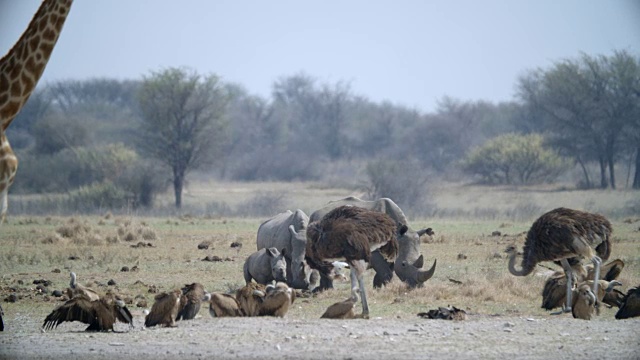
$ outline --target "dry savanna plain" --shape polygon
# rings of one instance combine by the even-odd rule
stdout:
[[[431,216],[415,216],[404,210],[413,229],[432,227],[436,235],[423,239],[421,249],[427,267],[437,258],[436,274],[420,288],[410,289],[396,279],[382,289],[372,289],[373,269],[365,274],[371,319],[327,320],[319,317],[330,304],[349,297],[349,282],[336,280],[334,289],[308,297],[298,297],[284,318],[212,318],[204,306],[194,320],[177,322],[177,328],[144,328],[144,310],[151,307],[155,293],[174,289],[193,282],[201,282],[209,292],[230,292],[244,285],[242,268],[245,258],[256,250],[256,231],[265,217],[214,216],[202,211],[210,201],[223,202],[232,208],[268,191],[285,194],[281,211],[299,208],[309,213],[329,201],[360,193],[345,189],[329,189],[313,184],[258,183],[244,184],[205,182],[190,185],[184,199],[188,211],[172,216],[106,213],[88,216],[17,216],[9,214],[8,222],[0,227],[0,298],[4,313],[5,330],[0,333],[0,359],[86,359],[163,358],[402,359],[407,358],[430,359],[518,359],[581,358],[637,359],[640,355],[640,319],[615,320],[616,309],[605,308],[591,321],[573,319],[572,314],[552,315],[540,307],[543,283],[557,266],[547,262],[528,277],[513,277],[508,271],[505,249],[509,244],[524,245],[524,233],[539,214],[560,206],[603,213],[609,217],[614,227],[612,258],[626,262],[620,278],[622,291],[640,285],[640,194],[623,190],[572,191],[550,187],[530,188],[492,188],[454,184],[431,186]],[[78,274],[78,282],[102,292],[113,291],[125,298],[134,317],[134,329],[118,322],[113,333],[88,333],[82,323],[62,323],[58,328],[43,333],[40,329],[45,316],[64,301],[51,293],[68,287],[70,270]],[[450,304],[467,311],[466,321],[425,320],[416,314]],[[199,249],[199,244],[208,244],[208,249]],[[230,247],[235,241],[243,247]]]

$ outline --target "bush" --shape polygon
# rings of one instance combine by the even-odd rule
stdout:
[[[122,209],[131,206],[133,199],[132,194],[125,191],[117,187],[112,182],[103,182],[83,187],[70,193],[68,200],[70,206],[78,211],[90,211],[98,209],[102,210],[107,209]]]
[[[471,151],[462,163],[463,170],[471,174],[480,176],[485,183],[494,184],[519,184],[526,185],[554,181],[567,167],[567,161],[551,150],[547,149],[543,146],[543,137],[538,134],[525,135],[511,134],[505,134],[489,140],[481,146]]]
[[[365,187],[368,199],[374,199],[386,197],[391,199],[404,209],[410,209],[414,212],[426,213],[430,207],[427,201],[428,197],[428,193],[426,185],[427,179],[426,175],[417,164],[407,161],[379,160],[368,163],[365,170],[368,178],[368,183]]]

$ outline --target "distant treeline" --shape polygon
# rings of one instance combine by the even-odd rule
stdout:
[[[57,81],[40,85],[6,133],[21,162],[17,177],[11,191],[15,193],[71,192],[86,186],[111,186],[137,198],[135,202],[151,206],[154,192],[176,181],[176,163],[184,161],[184,175],[196,169],[221,179],[243,181],[266,180],[315,180],[343,186],[363,186],[374,196],[393,196],[410,202],[429,179],[466,179],[485,183],[522,184],[553,181],[560,175],[581,187],[632,187],[640,190],[640,58],[622,50],[609,55],[590,56],[585,54],[573,59],[559,61],[548,68],[529,71],[517,81],[514,101],[496,104],[484,101],[468,101],[443,97],[432,114],[387,102],[372,102],[364,95],[353,93],[348,82],[322,83],[304,72],[274,80],[270,98],[253,95],[241,85],[221,82],[215,76],[198,74],[185,68],[164,69],[133,80],[99,79]],[[191,119],[198,120],[198,116],[213,116],[215,125],[197,130],[208,135],[188,145],[190,150],[206,152],[206,161],[173,159],[164,161],[149,147],[167,140],[167,146],[187,146],[185,141],[168,139],[172,136],[163,132],[182,132],[186,127],[164,127],[165,114],[177,114],[177,108],[190,112]],[[181,92],[189,83],[204,90]],[[615,174],[625,174],[621,182]]]

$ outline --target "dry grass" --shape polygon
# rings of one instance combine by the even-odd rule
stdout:
[[[209,291],[228,292],[244,284],[242,269],[244,259],[256,250],[255,236],[262,219],[252,218],[212,218],[189,215],[167,218],[142,218],[109,215],[86,217],[11,217],[0,229],[0,300],[14,292],[23,298],[12,306],[44,316],[55,306],[57,300],[36,291],[32,280],[45,279],[53,281],[47,292],[68,286],[69,271],[76,271],[81,283],[94,283],[98,290],[106,292],[110,287],[125,296],[152,304],[154,292],[172,289],[196,281],[203,283]],[[507,272],[505,247],[514,243],[522,248],[523,234],[532,222],[503,218],[478,220],[474,218],[442,219],[410,219],[413,228],[432,227],[437,234],[420,245],[427,268],[435,258],[438,262],[435,276],[420,289],[409,289],[396,279],[383,289],[376,290],[370,286],[374,274],[372,269],[365,274],[372,317],[413,318],[416,313],[441,306],[453,305],[473,314],[520,314],[530,316],[547,314],[540,308],[542,287],[549,270],[542,267],[534,274],[520,279]],[[637,217],[614,220],[614,243],[612,258],[620,258],[627,263],[621,277],[625,289],[640,284],[640,222]],[[310,298],[298,298],[287,317],[303,319],[318,318],[330,304],[348,298],[350,289],[349,283],[336,281],[335,289]],[[340,190],[319,189],[317,193],[304,195],[317,207],[329,200],[348,195]],[[550,193],[548,198],[537,200],[547,208],[556,197],[558,206],[570,206],[561,200],[572,194]],[[217,256],[225,261],[201,261],[207,256]],[[472,204],[480,192],[471,192],[467,204]],[[614,193],[613,200],[602,200],[602,204],[615,204],[618,194]],[[207,250],[197,249],[203,241],[210,244]],[[126,272],[119,271],[125,266],[139,270]],[[500,199],[513,196],[509,192],[500,196],[492,194]],[[242,247],[231,248],[233,242],[243,243]],[[612,310],[606,310],[601,316],[612,316]],[[152,246],[131,247],[140,242]],[[438,198],[446,198],[453,195],[442,193]],[[112,278],[116,286],[105,285]],[[234,192],[248,195],[248,190]],[[492,201],[498,206],[504,206],[500,201]],[[589,201],[581,193],[582,201]]]

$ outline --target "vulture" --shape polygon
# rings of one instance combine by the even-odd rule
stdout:
[[[155,296],[155,301],[150,311],[145,318],[145,326],[150,327],[158,325],[162,325],[168,327],[175,327],[175,320],[179,312],[183,306],[182,299],[182,293],[181,289],[177,289],[171,292],[164,292]]]
[[[243,312],[241,311],[239,302],[234,296],[227,294],[214,293],[209,296],[211,297],[210,302],[209,312],[212,317],[236,317],[243,316]]]
[[[259,316],[269,316],[284,317],[288,311],[290,306],[295,301],[295,292],[284,282],[278,282],[274,285],[272,284],[266,286],[264,295],[261,303],[259,306]]]
[[[100,295],[92,289],[83,286],[77,283],[76,275],[74,272],[70,272],[70,278],[71,276],[70,285],[66,292],[69,299],[71,299],[79,295],[83,295],[87,297],[93,301],[100,299]]]
[[[206,293],[202,284],[198,283],[186,284],[182,289],[182,305],[177,315],[176,320],[190,320],[195,318],[200,309],[202,301],[209,301],[208,293]]]
[[[597,294],[592,291],[594,280],[590,280],[581,283],[573,290],[572,311],[573,317],[576,318],[586,320],[590,320],[593,314],[595,313],[599,315],[599,305],[603,300],[607,294],[612,292],[614,287],[622,284],[618,281],[614,280],[610,282],[605,280],[598,280],[599,284]]]
[[[336,319],[351,319],[356,317],[354,310],[355,306],[359,300],[358,298],[357,291],[353,289],[351,297],[343,301],[337,302],[328,307],[324,313],[322,314],[321,318]]]
[[[78,321],[89,324],[85,331],[105,331],[114,330],[114,323],[118,321],[129,324],[133,327],[132,315],[131,314],[123,301],[117,297],[110,294],[105,295],[97,300],[93,300],[86,295],[80,294],[68,300],[63,304],[54,309],[45,319],[42,327],[43,331],[54,329],[63,322],[69,322]]]
[[[244,316],[258,316],[260,313],[260,306],[264,298],[266,290],[266,286],[262,284],[251,282],[236,291],[236,299]]]
[[[640,316],[640,286],[633,288],[629,289],[623,299],[619,310],[615,315],[615,319],[625,319]]]
[[[542,294],[542,309],[551,310],[558,307],[562,307],[566,301],[566,274],[560,271],[553,274],[545,283]],[[622,260],[616,259],[602,266],[600,280],[613,281],[618,277],[625,265]],[[578,265],[574,274],[576,283],[580,283],[587,280],[593,280],[595,275],[593,266],[586,266]],[[614,306],[619,307],[624,296],[618,289],[613,289],[606,293],[602,302],[610,307]]]

